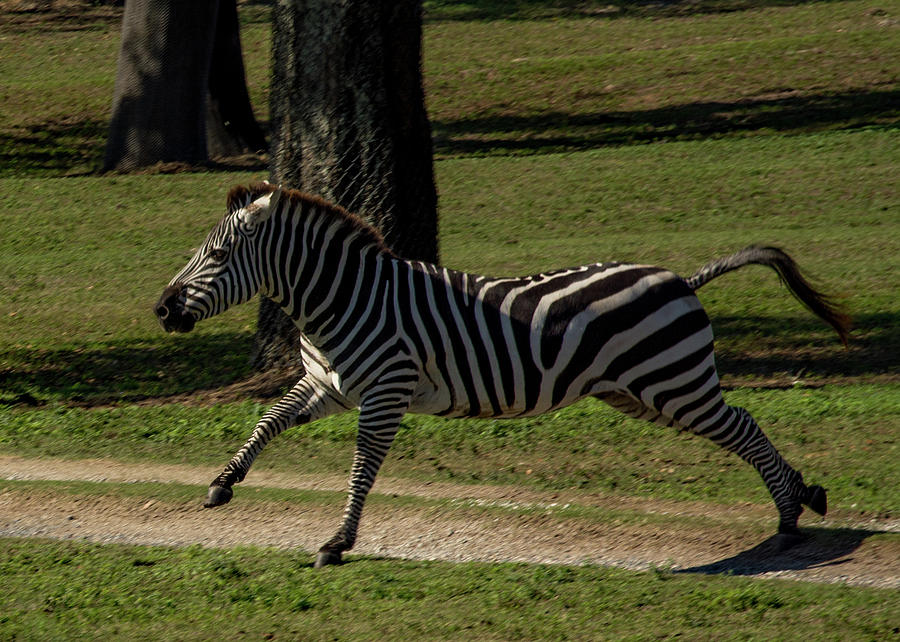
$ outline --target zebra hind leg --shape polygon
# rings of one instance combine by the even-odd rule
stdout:
[[[796,526],[804,505],[821,515],[827,513],[827,498],[825,489],[818,485],[806,486],[800,473],[792,468],[783,458],[759,427],[753,418],[745,409],[726,405],[721,400],[711,411],[703,414],[708,420],[700,422],[695,420],[687,426],[697,434],[705,436],[722,447],[737,454],[755,468],[761,476],[774,500],[780,516],[775,542],[778,550],[785,550],[806,539]]]
[[[717,382],[706,388],[713,400],[711,408],[702,413],[673,410],[674,419],[665,413],[640,401],[635,395],[617,391],[601,393],[594,395],[615,409],[631,417],[651,421],[660,425],[686,427],[696,434],[706,436],[722,447],[737,454],[757,469],[774,499],[780,515],[776,544],[779,550],[785,550],[805,539],[796,526],[804,504],[822,516],[827,512],[826,491],[820,486],[804,486],[801,475],[787,464],[746,410],[726,405],[719,392]]]

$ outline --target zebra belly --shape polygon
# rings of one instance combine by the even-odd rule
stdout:
[[[455,418],[518,418],[538,415],[565,407],[586,397],[615,390],[617,386],[612,382],[600,380],[593,382],[579,394],[565,397],[554,404],[548,400],[540,400],[538,404],[529,406],[524,403],[502,405],[498,407],[492,406],[489,399],[481,399],[477,407],[472,405],[465,400],[457,400],[451,404],[448,394],[441,395],[436,391],[430,394],[427,389],[434,386],[423,386],[423,390],[414,397],[409,412]]]
[[[591,377],[588,371],[582,375],[591,379],[572,392],[559,399],[553,400],[549,392],[534,399],[526,399],[524,394],[515,394],[511,400],[507,400],[502,390],[493,390],[491,395],[482,384],[475,395],[467,394],[463,388],[458,389],[424,376],[414,394],[410,407],[409,412],[455,418],[514,418],[538,415],[567,406],[585,397],[616,389],[616,383],[597,376]],[[470,392],[476,387],[470,379],[468,385]],[[545,372],[544,377],[553,377],[554,373]],[[553,386],[541,386],[546,390],[551,391]]]

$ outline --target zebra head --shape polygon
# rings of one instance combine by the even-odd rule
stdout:
[[[179,273],[171,280],[153,309],[163,329],[169,332],[190,332],[196,322],[217,315],[230,307],[247,301],[259,291],[261,279],[261,264],[256,242],[261,228],[277,205],[281,193],[273,184],[259,183],[248,187],[236,187],[228,194],[228,213],[211,231],[202,245]]]

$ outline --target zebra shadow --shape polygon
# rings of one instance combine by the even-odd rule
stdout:
[[[749,549],[731,557],[707,564],[674,570],[673,573],[685,574],[689,573],[700,574],[758,575],[769,572],[788,571],[795,571],[832,566],[838,566],[852,561],[851,554],[858,549],[866,539],[883,531],[850,529],[846,528],[807,528],[802,531],[809,537],[804,542],[785,551],[779,551],[774,536]]]

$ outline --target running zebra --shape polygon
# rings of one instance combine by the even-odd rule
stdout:
[[[154,310],[165,331],[188,332],[197,323],[261,293],[277,302],[301,329],[305,376],[261,418],[248,439],[210,486],[205,507],[226,504],[264,446],[285,429],[353,408],[359,408],[358,436],[343,519],[337,533],[321,547],[315,565],[335,564],[354,545],[364,502],[406,411],[453,417],[524,417],[555,410],[592,395],[630,416],[688,429],[737,454],[756,468],[774,499],[780,518],[777,534],[778,546],[788,547],[803,539],[796,525],[804,505],[824,516],[827,500],[824,488],[804,485],[801,475],[786,463],[747,411],[724,403],[715,366],[711,325],[694,291],[724,273],[753,263],[772,267],[795,296],[835,329],[845,344],[850,320],[825,296],[812,289],[789,256],[777,248],[751,247],[708,264],[688,279],[656,266],[600,263],[525,277],[492,278],[401,259],[390,252],[378,232],[341,208],[306,194],[262,183],[232,189],[227,198],[228,213],[164,291]]]

